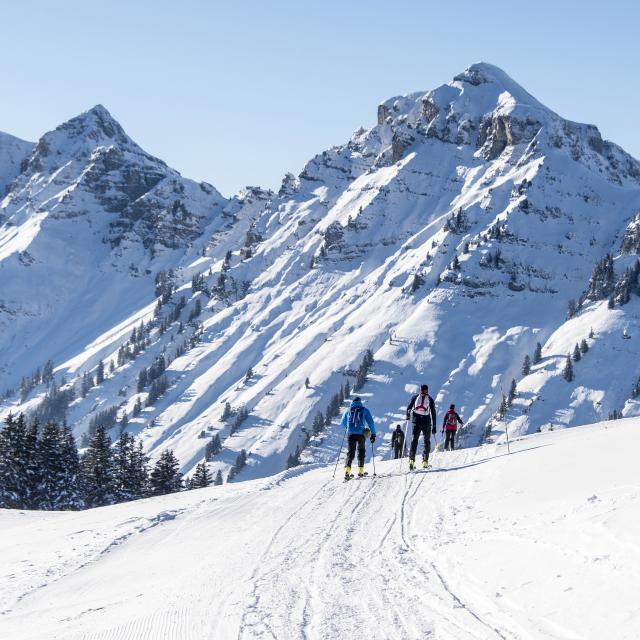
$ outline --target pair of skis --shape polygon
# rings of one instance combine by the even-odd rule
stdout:
[[[409,421],[408,418],[405,422],[405,437],[403,441],[402,455],[400,461],[398,470],[400,475],[402,472],[405,455],[405,447],[407,439],[408,431]],[[415,468],[413,470],[409,469],[409,471],[427,471],[432,468],[432,465],[427,465],[427,467],[422,467],[421,469]],[[435,440],[434,455],[438,450],[439,444],[436,431],[435,436]]]
[[[353,479],[361,479],[365,478],[370,477],[368,472],[364,472],[363,474],[350,474],[349,476],[345,476],[344,481],[347,482]],[[371,477],[376,477],[376,476],[375,472]]]

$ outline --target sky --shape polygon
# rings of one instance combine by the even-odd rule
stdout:
[[[142,147],[192,179],[209,181],[228,197],[247,184],[278,188],[285,172],[298,173],[312,156],[333,145],[345,143],[358,127],[375,125],[377,104],[391,96],[439,87],[474,62],[483,61],[498,65],[547,106],[568,119],[596,124],[604,135],[640,159],[640,128],[638,124],[640,48],[637,43],[640,3],[622,0],[569,2],[541,0],[533,3],[495,1],[367,0],[176,1],[142,0],[78,1],[0,0],[1,47],[0,60],[0,130],[35,142],[46,131],[99,103],[104,105]]]

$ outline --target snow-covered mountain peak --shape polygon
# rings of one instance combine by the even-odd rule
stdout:
[[[91,146],[97,143],[106,144],[117,144],[125,146],[132,144],[132,140],[127,135],[121,126],[104,106],[98,104],[91,109],[76,116],[57,127],[54,132],[47,134],[50,138],[56,137],[60,140],[66,139],[80,138]]]

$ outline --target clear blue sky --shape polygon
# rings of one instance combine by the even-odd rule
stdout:
[[[1,48],[0,130],[31,140],[96,103],[104,104],[137,142],[188,177],[213,183],[227,196],[247,183],[278,187],[285,171],[297,173],[311,156],[332,145],[346,142],[357,126],[374,124],[377,104],[390,96],[439,86],[471,63],[482,60],[498,65],[544,103],[567,118],[597,124],[604,135],[640,158],[640,60],[638,3],[630,1],[539,2],[394,0],[251,1],[141,0],[99,2],[68,0],[60,2],[0,0]]]

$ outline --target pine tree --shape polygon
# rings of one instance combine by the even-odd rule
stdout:
[[[306,377],[305,382],[305,388],[307,388],[307,390],[310,386],[310,382],[309,377]]]
[[[219,470],[218,470],[215,477],[214,482],[213,481],[214,486],[219,486],[223,484],[223,480],[221,471]]]
[[[182,487],[182,475],[179,471],[179,464],[172,450],[165,450],[156,463],[150,475],[150,489],[151,495],[163,495],[179,491]]]
[[[245,449],[242,449],[238,455],[236,459],[234,467],[235,467],[236,471],[236,473],[240,471],[246,464],[247,457],[247,453]]]
[[[0,432],[0,507],[14,509],[26,508],[27,496],[25,491],[27,483],[25,465],[26,422],[22,413],[15,420],[10,413],[5,422],[5,426]]]
[[[148,483],[149,479],[148,466],[148,459],[142,448],[142,443],[126,432],[123,432],[114,447],[113,455],[114,459],[114,476],[116,487],[117,501],[121,502],[140,499],[148,495]]]
[[[142,409],[142,405],[140,397],[138,396],[135,401],[132,413],[133,416],[136,417],[141,413]]]
[[[105,378],[104,371],[104,364],[102,360],[100,360],[97,366],[96,377],[96,385],[99,385],[103,383]]]
[[[220,438],[218,433],[215,433],[205,447],[205,460],[208,462],[212,460],[214,456],[220,452],[221,448],[221,443]]]
[[[205,462],[202,462],[197,465],[193,476],[190,481],[190,489],[194,489],[205,488],[212,484],[212,480],[211,475]]]
[[[574,377],[573,367],[570,354],[567,354],[565,366],[563,370],[563,377],[569,382],[573,381]]]
[[[67,479],[63,449],[64,444],[62,433],[58,425],[53,422],[48,422],[42,430],[37,446],[37,455],[40,474],[40,480],[38,490],[37,502],[34,507],[40,509],[47,510],[64,509],[66,505],[60,505],[60,499],[66,488]]]
[[[525,355],[522,366],[522,376],[526,376],[530,374],[531,367],[531,363],[530,359],[528,355]]]
[[[140,371],[138,375],[137,382],[137,392],[139,393],[143,391],[147,385],[148,381],[148,373],[146,367],[143,367]]]
[[[567,319],[570,319],[574,317],[577,310],[576,304],[575,300],[571,299],[568,303],[567,315]]]
[[[542,359],[542,346],[540,342],[537,342],[534,352],[533,359],[533,364],[535,365],[540,363]]]
[[[38,493],[42,478],[38,457],[38,446],[39,426],[37,420],[35,420],[26,426],[24,444],[24,448],[22,452],[23,468],[23,491],[25,508],[30,509],[37,509],[39,500]]]
[[[324,427],[325,421],[323,414],[319,411],[315,416],[312,428],[314,435],[318,435],[322,431]]]
[[[348,379],[347,381],[346,379],[344,386],[344,395],[345,399],[348,399],[350,397],[351,393],[351,390]]]
[[[115,503],[117,499],[116,486],[114,475],[114,462],[110,439],[102,425],[98,425],[81,460],[82,484],[85,504],[89,508],[103,506]]]
[[[225,402],[224,408],[223,411],[221,418],[222,421],[225,422],[228,420],[231,415],[231,406],[229,402]]]
[[[590,331],[588,337],[591,339],[593,339],[595,334],[594,333],[593,328],[590,328]]]
[[[580,349],[582,353],[582,354],[586,354],[588,352],[589,348],[587,341],[584,339],[583,338],[580,344]]]
[[[47,384],[53,380],[53,374],[54,368],[53,361],[49,359],[46,362],[43,368],[42,375],[42,382]]]
[[[516,388],[517,387],[515,379],[512,379],[508,396],[507,404],[510,406],[512,405],[517,393]]]
[[[586,296],[592,300],[596,301],[605,299],[610,297],[614,290],[615,276],[613,260],[612,256],[608,254],[603,258],[597,262],[593,270],[588,286]]]
[[[245,377],[245,382],[248,382],[253,376],[253,371],[251,367],[247,370]]]
[[[573,354],[572,353],[573,361],[578,363],[581,359],[581,352],[578,344],[576,343],[574,347]]]
[[[506,399],[503,395],[502,398],[498,412],[499,418],[502,419],[504,418],[507,412],[507,401]]]
[[[57,498],[57,504],[56,509],[67,510],[76,510],[81,509],[85,506],[82,493],[81,478],[81,469],[77,445],[71,428],[64,422],[60,430],[60,454],[64,471],[64,479],[62,483],[62,489]]]

